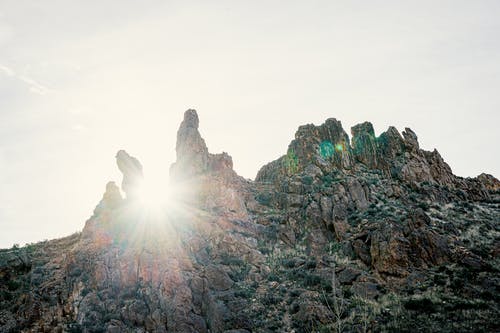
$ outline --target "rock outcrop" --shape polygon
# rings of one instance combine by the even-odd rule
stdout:
[[[142,183],[143,179],[143,169],[141,164],[136,158],[131,156],[124,150],[119,150],[116,156],[117,165],[123,176],[122,184],[121,186],[123,191],[125,192],[128,199],[134,199],[139,195],[138,191]]]
[[[199,119],[195,110],[190,109],[185,112],[183,121],[177,133],[176,156],[176,161],[170,168],[171,183],[177,184],[178,195],[183,200],[201,208],[235,213],[242,218],[246,217],[247,213],[244,201],[244,196],[248,196],[248,182],[234,172],[232,158],[225,152],[218,154],[211,154],[198,130]]]
[[[176,161],[171,167],[170,174],[173,181],[182,181],[196,178],[196,176],[210,174],[223,175],[229,178],[236,176],[236,174],[233,170],[233,162],[231,157],[225,152],[218,154],[210,154],[204,140],[201,136],[198,129],[199,125],[199,120],[196,110],[190,109],[184,113],[184,118],[177,132],[176,157]]]
[[[500,189],[500,181],[491,175],[489,174],[481,173],[477,178],[477,179],[487,191],[499,191]]]
[[[449,166],[443,159],[437,150],[430,152],[420,149],[417,136],[410,128],[406,128],[401,135],[396,128],[391,127],[376,138],[371,122],[367,122],[353,126],[351,130],[352,138],[351,142],[337,119],[328,119],[325,123],[319,126],[311,125],[301,126],[297,132],[285,155],[261,168],[257,174],[255,181],[280,183],[283,179],[304,172],[308,167],[310,171],[318,167],[324,174],[336,171],[349,175],[358,175],[361,169],[380,170],[388,178],[401,180],[405,184],[412,186],[418,183],[430,183],[451,188],[473,196],[478,196],[484,199],[488,195],[480,190],[471,192],[470,189],[477,186],[475,181],[454,176]]]
[[[199,121],[198,116],[195,110],[189,109],[184,114],[184,118],[177,132],[177,142],[176,147],[177,161],[171,166],[171,176],[178,178],[190,177],[207,172],[209,165],[209,156],[208,149],[203,138],[201,136],[198,129],[199,125]]]
[[[370,168],[377,168],[379,159],[378,156],[379,152],[377,144],[377,139],[374,132],[373,125],[368,122],[364,122],[366,123],[359,124],[351,128],[352,140],[353,151],[355,159],[361,163],[362,163]]]
[[[488,173],[465,179],[455,176],[437,151],[429,152],[421,149],[415,133],[407,127],[402,133],[392,126],[377,137],[370,122],[351,127],[351,141],[338,120],[331,118],[320,126],[306,125],[299,128],[285,155],[261,168],[254,182],[236,175],[231,157],[227,153],[211,154],[199,132],[199,119],[195,110],[187,110],[177,133],[176,160],[170,170],[173,195],[170,202],[153,211],[138,198],[143,176],[141,163],[121,149],[116,156],[118,167],[123,174],[122,188],[125,200],[114,182],[108,182],[102,198],[81,232],[65,238],[0,251],[0,332],[214,332],[233,333],[266,332],[380,332],[438,331],[449,332],[498,331],[500,266],[500,182]]]

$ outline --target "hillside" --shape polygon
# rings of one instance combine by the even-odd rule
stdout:
[[[283,156],[261,168],[254,181],[237,176],[228,153],[211,154],[198,130],[199,120],[195,110],[187,110],[177,133],[177,159],[170,169],[170,201],[159,210],[151,210],[139,197],[143,176],[141,163],[123,150],[116,155],[118,167],[123,174],[121,189],[112,181],[105,185],[105,193],[81,232],[63,238],[0,251],[0,332],[223,332],[228,333],[277,332],[500,332],[500,182],[488,173],[469,179],[455,176],[438,152],[421,150],[415,132],[408,128],[401,133],[393,127],[376,137],[372,124],[366,122],[352,127],[350,139],[338,119],[328,119],[321,125],[301,125]]]

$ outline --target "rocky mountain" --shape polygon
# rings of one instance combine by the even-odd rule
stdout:
[[[103,196],[81,232],[63,238],[0,251],[0,332],[223,332],[227,333],[278,332],[500,332],[500,181],[484,173],[475,178],[457,178],[436,150],[430,152],[420,149],[416,134],[407,127],[401,134],[393,126],[377,137],[369,122],[353,126],[350,138],[337,119],[328,119],[321,126],[300,126],[285,155],[261,168],[254,182],[238,176],[228,153],[211,154],[198,130],[199,120],[195,110],[187,110],[177,134],[177,159],[171,168],[171,199],[161,210],[153,211],[141,203],[139,191],[143,177],[142,164],[123,150],[116,155],[118,167],[123,174],[122,193],[114,182],[108,182]]]

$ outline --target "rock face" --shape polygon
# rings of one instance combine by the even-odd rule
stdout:
[[[372,124],[368,122],[364,122],[366,123],[359,124],[351,128],[353,150],[355,159],[360,162],[371,168],[377,168],[379,158],[378,157],[379,152],[377,142]]]
[[[122,189],[126,194],[127,198],[131,198],[132,199],[138,196],[138,190],[143,180],[143,172],[141,163],[134,157],[130,156],[126,151],[122,150],[117,152],[116,159],[117,165],[122,174],[123,174]]]
[[[243,197],[248,196],[249,186],[248,182],[234,172],[232,158],[225,152],[218,154],[210,154],[207,147],[198,130],[199,119],[195,110],[190,109],[185,112],[183,121],[177,133],[177,140],[176,149],[177,155],[176,162],[170,167],[170,174],[172,183],[176,184],[181,198],[185,201],[202,209],[223,211],[235,213],[241,217],[246,217],[247,213]]]
[[[407,183],[428,182],[458,188],[466,188],[470,185],[452,174],[450,167],[445,163],[437,151],[429,152],[420,149],[416,134],[411,129],[406,128],[402,135],[392,126],[378,137],[375,136],[372,124],[367,122],[353,126],[351,130],[352,136],[352,147],[347,135],[343,129],[340,122],[335,119],[329,119],[321,126],[308,125],[300,127],[288,149],[287,154],[276,161],[269,163],[258,172],[256,181],[265,181],[280,182],[282,178],[302,172],[309,166],[316,166],[324,173],[328,173],[334,170],[338,170],[348,174],[358,174],[361,169],[381,170],[387,177],[399,179]]]
[[[209,164],[209,156],[208,149],[198,130],[199,124],[198,116],[195,110],[189,109],[184,114],[184,118],[177,132],[177,142],[176,147],[177,161],[171,168],[171,174],[175,177],[188,177],[203,173],[207,171]]]
[[[477,177],[477,179],[487,191],[499,191],[500,189],[500,181],[491,175],[483,173]]]
[[[223,174],[227,177],[236,176],[233,170],[233,165],[232,158],[225,152],[218,154],[210,154],[204,140],[201,136],[198,130],[199,124],[199,120],[196,110],[190,109],[184,113],[184,119],[179,128],[177,135],[176,153],[177,159],[175,163],[171,166],[170,172],[171,178],[175,181],[183,181],[187,179],[193,179],[197,176],[209,174]]]
[[[488,174],[466,179],[455,176],[437,151],[430,152],[420,149],[416,133],[407,127],[401,134],[393,126],[377,137],[370,122],[351,127],[351,141],[339,121],[332,118],[320,126],[306,125],[299,128],[285,155],[261,168],[253,182],[235,174],[231,157],[227,153],[211,154],[199,132],[199,119],[195,110],[187,110],[177,133],[176,160],[170,170],[174,198],[155,212],[137,200],[143,175],[141,162],[121,149],[116,156],[118,167],[123,174],[122,188],[125,200],[114,182],[108,182],[103,196],[81,232],[65,238],[0,251],[0,332],[7,332],[301,332],[380,332],[440,331],[447,332],[498,331],[500,230],[500,181]]]
[[[96,207],[94,211],[94,216],[98,216],[104,214],[104,212],[108,212],[114,210],[122,204],[123,199],[119,189],[115,182],[111,181],[107,183],[105,192],[102,199]]]

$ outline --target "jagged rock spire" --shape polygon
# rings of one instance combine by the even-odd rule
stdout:
[[[406,127],[404,131],[402,132],[407,150],[414,152],[414,151],[418,151],[419,147],[418,139],[416,134],[410,128]]]
[[[351,172],[358,167],[367,167],[371,169],[377,169],[390,176],[401,179],[407,182],[431,182],[453,187],[458,181],[437,151],[429,152],[420,149],[417,136],[410,128],[406,128],[401,134],[393,125],[378,137],[375,136],[373,124],[366,122],[351,127],[352,139],[352,145],[350,145],[349,138],[343,129],[340,121],[331,118],[326,120],[324,124],[317,126],[310,124],[299,127],[294,140],[290,143],[286,155],[262,167],[259,171],[256,178],[257,181],[274,182],[285,176],[306,172],[306,168],[313,166],[318,167],[324,172],[329,172],[332,168],[346,172]]]
[[[308,166],[313,165],[326,170],[331,168],[346,169],[351,169],[354,162],[348,135],[344,130],[340,121],[334,118],[329,118],[322,125],[316,126],[311,124],[300,126],[295,134],[295,138],[288,147],[287,154],[276,161],[270,163],[261,168],[256,177],[256,181],[269,181],[278,179],[280,175],[291,175],[303,171]]]
[[[106,189],[102,199],[97,206],[94,211],[94,215],[100,215],[103,211],[108,210],[112,210],[118,207],[121,203],[123,199],[119,189],[115,182],[111,181],[106,184]]]
[[[355,158],[362,163],[370,167],[374,168],[377,166],[378,158],[377,147],[377,143],[374,131],[373,126],[370,122],[365,122],[351,127],[353,153]]]
[[[171,176],[176,177],[186,177],[206,172],[209,166],[209,156],[208,149],[204,140],[201,136],[198,130],[199,124],[199,119],[196,110],[190,109],[184,112],[184,118],[177,132],[176,155],[176,161],[171,168]]]
[[[108,207],[111,208],[115,208],[121,202],[122,198],[121,194],[118,187],[114,181],[111,181],[106,184],[106,190],[101,201],[103,203]]]
[[[122,186],[121,184],[122,189],[126,194],[127,199],[131,199],[137,197],[137,192],[140,186],[143,179],[143,171],[141,163],[135,157],[131,156],[124,150],[119,150],[116,156],[117,165],[119,169],[123,175]]]

